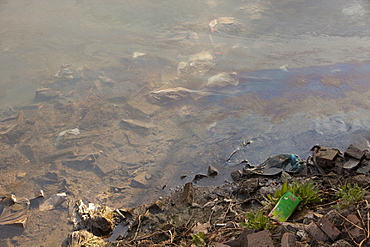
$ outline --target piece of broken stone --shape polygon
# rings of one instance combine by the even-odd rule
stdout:
[[[326,217],[322,217],[317,223],[317,224],[324,233],[333,241],[334,241],[338,238],[341,233],[334,225],[333,223],[329,221]]]
[[[145,172],[141,172],[131,180],[130,186],[134,188],[146,188],[148,185],[148,180],[150,179]]]
[[[364,155],[364,152],[358,148],[351,144],[350,145],[346,150],[344,154],[345,157],[348,158],[353,158],[359,160],[361,160]]]
[[[370,160],[367,160],[363,159],[360,163],[360,164],[356,171],[358,172],[356,173],[367,174],[370,170]]]
[[[357,167],[359,165],[360,161],[360,160],[352,158],[350,158],[345,164],[344,162],[343,168],[348,169],[353,169]]]
[[[256,231],[253,229],[246,229],[245,231],[244,229],[237,239],[227,242],[226,241],[227,246],[236,247],[248,247],[248,235],[252,234]]]
[[[129,119],[122,119],[120,122],[119,126],[120,128],[124,128],[135,132],[139,134],[147,134],[149,130],[156,128],[157,126],[149,122],[144,122],[139,120]]]
[[[208,176],[217,176],[219,172],[218,172],[217,168],[213,167],[215,166],[210,165],[208,168],[208,174],[207,172]]]
[[[281,247],[295,247],[296,245],[296,238],[295,234],[289,233],[291,232],[287,232],[283,234],[281,241]]]
[[[79,129],[77,128],[73,128],[75,129],[71,129],[60,132],[57,137],[55,141],[55,146],[57,147],[59,146],[62,139],[65,135],[79,135],[80,133]]]
[[[248,242],[248,246],[258,246],[273,247],[273,241],[268,230],[264,230],[256,233],[254,233],[247,235]]]
[[[193,182],[196,182],[202,179],[207,177],[207,175],[203,174],[196,174],[193,179]]]
[[[34,100],[38,102],[51,100],[52,99],[57,98],[59,97],[61,93],[60,91],[49,88],[44,87],[40,87],[36,90]]]
[[[329,238],[318,226],[315,222],[311,222],[305,229],[310,235],[312,237],[317,241],[322,242],[326,242],[330,239]]]
[[[360,220],[356,215],[351,214],[347,216],[347,218],[349,222],[345,222],[345,225],[348,232],[349,235],[350,233],[351,238],[355,239],[357,242],[361,242],[362,240],[366,238],[363,226]]]
[[[319,146],[315,146],[310,150],[313,151],[313,158],[317,164],[319,166],[322,168],[331,168],[335,166],[335,163],[338,157],[340,157],[341,153],[338,149],[323,147]]]
[[[193,184],[191,183],[186,183],[184,186],[183,193],[181,197],[180,198],[180,203],[190,205],[192,205],[194,197],[194,191]]]
[[[236,170],[236,171],[231,172],[231,176],[234,181],[236,181],[240,180],[242,176],[242,172],[240,170]]]

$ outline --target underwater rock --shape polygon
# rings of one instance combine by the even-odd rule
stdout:
[[[235,72],[231,73],[223,72],[209,78],[207,83],[203,86],[206,87],[219,87],[232,86],[230,85],[236,86],[240,83],[239,82],[238,74]]]
[[[60,97],[61,92],[60,91],[49,88],[44,87],[40,87],[36,90],[34,100],[39,102],[41,101],[45,101]]]
[[[188,61],[186,62],[181,62],[178,64],[177,73],[178,76],[199,76],[206,75],[209,71],[209,70],[215,66],[215,65],[212,61],[214,58],[212,54],[209,52],[203,51],[201,52],[190,56]]]

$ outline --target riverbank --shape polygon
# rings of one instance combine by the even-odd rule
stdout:
[[[65,242],[63,246],[213,246],[221,247],[235,246],[364,246],[368,243],[370,231],[369,226],[369,206],[370,195],[366,189],[370,184],[370,179],[368,173],[362,174],[363,169],[368,166],[369,159],[367,150],[360,150],[351,145],[343,154],[337,149],[315,146],[305,166],[299,173],[290,175],[284,171],[272,176],[268,176],[247,172],[249,166],[238,172],[242,175],[233,182],[213,187],[198,187],[195,182],[186,184],[170,196],[152,203],[133,208],[122,208],[111,211],[112,231],[103,233],[100,217],[102,212],[83,210],[86,218],[78,223],[76,230]],[[249,212],[261,213],[266,217],[274,205],[267,195],[276,196],[276,191],[281,190],[284,183],[291,185],[295,183],[302,185],[311,183],[318,199],[314,202],[309,200],[303,201],[286,222],[270,221],[263,223],[263,218],[253,218]],[[344,191],[344,185],[359,189],[355,192],[351,191],[344,196],[337,191]],[[98,237],[90,232],[103,234],[102,238]],[[75,209],[77,214],[81,213],[81,207]],[[354,194],[360,192],[358,197]]]

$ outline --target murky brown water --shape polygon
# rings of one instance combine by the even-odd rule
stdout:
[[[42,189],[49,195],[60,192],[63,186],[74,192],[74,197],[115,207],[128,207],[152,201],[191,180],[198,173],[206,173],[209,164],[221,170],[219,177],[198,181],[202,185],[218,184],[229,179],[229,172],[235,168],[225,164],[225,159],[245,140],[254,140],[251,146],[234,156],[235,162],[246,158],[253,164],[258,164],[273,154],[294,152],[305,158],[311,146],[318,143],[343,149],[353,142],[361,148],[368,148],[370,116],[369,101],[370,56],[369,19],[370,4],[366,1],[302,1],[298,0],[260,1],[225,1],[221,0],[185,1],[104,1],[92,0],[40,1],[28,0],[0,1],[0,105],[3,115],[11,108],[18,110],[39,107],[41,111],[29,111],[47,122],[54,123],[29,133],[39,133],[45,143],[53,144],[60,131],[79,127],[83,136],[93,135],[95,139],[77,140],[73,145],[105,154],[99,156],[99,165],[106,163],[106,173],[102,175],[93,170],[56,163],[46,164],[36,159],[24,164],[0,164],[2,170],[0,195],[14,193],[18,196],[32,198],[33,190]],[[6,230],[0,232],[0,246],[57,246],[72,228],[67,222],[69,208],[65,205],[45,213],[33,209],[24,231]],[[47,103],[32,102],[38,86],[51,87],[61,90],[66,100],[58,103],[70,106],[73,111],[59,108],[51,114]],[[173,87],[181,87],[191,90],[190,97],[169,103],[150,102],[149,91]],[[178,75],[179,62],[187,62],[191,56],[203,52],[213,56],[209,69]],[[237,72],[240,84],[223,87],[203,87],[208,79],[221,72]],[[139,134],[129,128],[116,128],[121,118],[149,123],[156,128],[149,133]],[[74,81],[58,81],[55,76],[61,64],[70,64],[76,72]],[[27,153],[23,144],[40,148],[42,142],[31,142],[31,138],[20,145],[9,145],[9,139],[5,147]],[[146,174],[147,185],[143,188],[132,183],[133,179],[143,181],[142,174]],[[220,22],[213,33],[209,24],[214,18]],[[107,104],[88,103],[95,97],[99,97]],[[222,20],[230,22],[222,28]],[[57,121],[66,121],[56,128]],[[50,147],[45,144],[44,153]],[[34,150],[44,155],[43,150]]]

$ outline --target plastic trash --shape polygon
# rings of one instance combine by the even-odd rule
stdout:
[[[24,228],[28,217],[29,206],[30,204],[29,200],[25,198],[14,198],[16,197],[12,194],[2,198],[0,202],[0,226],[10,225],[19,227]]]
[[[289,191],[287,191],[280,199],[276,205],[269,214],[268,216],[280,222],[284,222],[290,217],[297,207],[299,205],[300,201],[296,196]]]
[[[259,165],[255,167],[247,169],[249,170],[256,174],[265,175],[276,175],[284,171],[291,173],[298,173],[306,166],[306,162],[300,159],[298,155],[292,154],[280,154],[268,158],[266,161]]]
[[[61,204],[67,200],[67,196],[66,193],[62,192],[64,193],[55,194],[51,196],[47,199],[39,206],[39,210],[42,211],[46,211],[54,209],[57,206]]]

